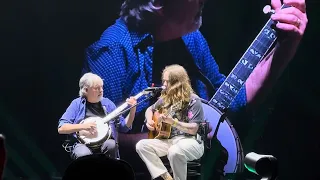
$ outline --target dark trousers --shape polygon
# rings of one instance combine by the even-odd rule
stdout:
[[[77,143],[74,145],[70,155],[72,159],[76,159],[83,156],[99,153],[103,153],[112,158],[116,158],[117,156],[117,149],[118,149],[116,145],[115,140],[111,139],[107,140],[101,145],[101,146],[94,149],[92,148],[87,147],[85,144]]]

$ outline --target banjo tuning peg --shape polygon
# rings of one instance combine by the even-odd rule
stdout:
[[[263,9],[264,14],[274,14],[275,12],[273,9],[272,10],[270,5],[266,5]]]

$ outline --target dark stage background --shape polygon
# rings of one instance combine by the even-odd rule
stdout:
[[[61,145],[65,137],[57,134],[57,124],[58,120],[69,104],[78,95],[78,84],[84,56],[84,48],[99,38],[100,34],[117,18],[122,1],[114,0],[100,0],[96,1],[72,0],[68,1],[56,0],[34,0],[30,1],[20,0],[1,2],[0,10],[1,28],[1,41],[0,122],[0,133],[4,133],[7,138],[7,146],[9,157],[5,174],[6,179],[14,179],[21,177],[28,179],[47,179],[53,176],[61,176],[70,161],[69,155],[63,149]],[[236,127],[239,129],[248,128],[248,136],[244,137],[243,146],[247,152],[252,151],[263,154],[272,154],[279,159],[280,179],[320,179],[319,165],[320,155],[319,130],[320,112],[319,99],[319,56],[319,2],[307,0],[309,23],[304,39],[296,56],[286,70],[267,100],[256,113],[250,127]],[[213,55],[217,61],[223,73],[228,74],[262,27],[267,17],[262,13],[262,9],[269,1],[246,0],[242,1],[233,0],[231,1],[208,1],[204,11],[204,24],[201,29],[209,44]]]

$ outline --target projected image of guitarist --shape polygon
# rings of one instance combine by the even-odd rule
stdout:
[[[62,116],[59,121],[58,130],[58,134],[71,134],[77,139],[77,132],[82,131],[84,135],[88,136],[97,137],[102,134],[107,136],[101,138],[101,143],[98,143],[93,146],[89,144],[81,143],[76,142],[71,149],[71,158],[76,159],[79,157],[96,153],[103,153],[113,158],[117,158],[118,150],[117,145],[115,140],[117,140],[117,131],[115,125],[116,124],[114,119],[106,123],[102,122],[103,117],[115,110],[116,108],[115,104],[107,98],[103,97],[103,80],[98,75],[91,73],[86,73],[81,78],[79,82],[80,91],[79,92],[79,97],[73,100]],[[131,129],[134,118],[135,117],[136,107],[133,107],[130,111],[126,118],[119,116],[119,132],[127,132]],[[131,97],[126,100],[126,103],[130,106],[134,106],[137,102],[136,97]],[[93,121],[84,122],[91,118]],[[106,126],[109,128],[104,128]]]
[[[198,124],[204,122],[204,115],[201,102],[199,98],[194,92],[191,86],[189,77],[185,69],[179,65],[170,65],[163,70],[162,77],[163,84],[166,88],[161,93],[159,100],[153,105],[146,110],[145,116],[147,120],[146,125],[149,130],[149,138],[140,140],[136,145],[136,151],[145,163],[153,179],[154,179],[160,176],[164,179],[172,179],[159,157],[167,155],[173,170],[174,179],[186,179],[187,172],[187,161],[198,159],[203,155],[204,149],[203,143],[197,138]]]

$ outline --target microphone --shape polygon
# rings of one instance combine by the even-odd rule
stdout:
[[[167,87],[163,86],[160,86],[162,87],[149,87],[145,89],[145,91],[150,92],[159,92],[165,89]]]

